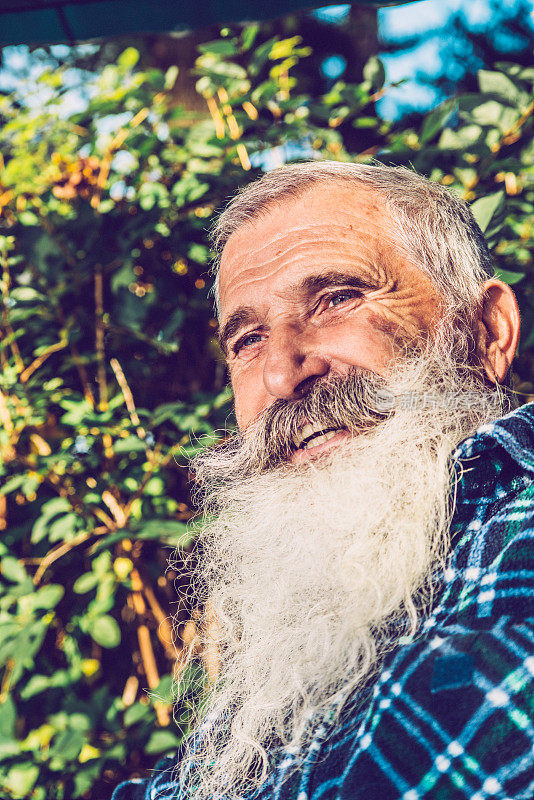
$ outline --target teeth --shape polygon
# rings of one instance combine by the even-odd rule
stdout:
[[[315,437],[309,442],[304,445],[303,449],[307,449],[318,445],[322,443],[327,441],[336,435],[340,431],[336,430],[334,431],[330,431],[322,435]]]
[[[299,448],[302,444],[304,442],[315,434],[322,433],[316,436],[304,445],[302,449],[307,449],[330,439],[338,433],[338,430],[332,430],[321,433],[322,429],[318,424],[314,426],[307,422],[298,433],[294,437],[293,441],[296,448]]]
[[[301,429],[294,437],[294,445],[298,448],[302,442],[314,433],[322,429],[319,427],[313,427],[310,423],[306,423]]]

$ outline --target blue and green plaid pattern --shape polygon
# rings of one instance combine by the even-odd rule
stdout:
[[[334,723],[326,718],[317,724],[314,737],[296,770],[295,754],[285,751],[253,800],[503,800],[533,800],[534,789],[534,404],[530,404],[481,429],[453,454],[459,474],[455,512],[451,531],[453,547],[430,615],[414,639],[404,642],[387,658],[377,679]],[[162,761],[148,780],[120,784],[111,800],[186,800],[177,777],[177,758]]]

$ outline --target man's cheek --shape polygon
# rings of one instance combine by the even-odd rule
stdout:
[[[354,367],[381,373],[394,355],[393,332],[398,326],[390,327],[382,316],[366,309],[366,313],[341,329],[333,330],[328,334],[328,341],[323,342],[335,371],[342,372],[347,368]]]
[[[380,306],[376,308],[369,307],[368,312],[368,320],[376,350],[380,355],[382,365],[389,365],[392,359],[401,355],[405,354],[407,347],[422,341],[424,333],[416,324],[399,316],[393,308]]]
[[[261,408],[255,408],[258,403],[257,396],[261,387],[256,384],[252,378],[246,381],[238,374],[230,375],[230,381],[234,396],[234,409],[237,423],[239,430],[243,432],[252,419],[261,411]]]

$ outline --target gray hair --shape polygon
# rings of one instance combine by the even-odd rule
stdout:
[[[229,237],[244,225],[266,213],[276,204],[285,199],[298,197],[314,184],[353,181],[356,189],[364,187],[374,190],[382,196],[393,224],[395,241],[413,263],[429,276],[453,313],[466,312],[470,317],[482,300],[481,284],[495,274],[487,243],[467,204],[444,186],[427,179],[408,168],[329,161],[322,162],[312,161],[279,167],[244,187],[231,201],[219,217],[212,231],[212,240],[217,256],[213,271],[215,278],[213,289],[217,311],[220,317],[219,277],[220,257]]]

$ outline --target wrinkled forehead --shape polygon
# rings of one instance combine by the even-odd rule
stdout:
[[[296,197],[285,197],[278,202],[261,210],[256,216],[230,236],[222,252],[219,279],[221,305],[223,309],[236,286],[264,268],[275,272],[278,267],[289,268],[298,262],[313,262],[314,254],[336,249],[354,254],[356,260],[363,259],[372,262],[383,257],[387,250],[398,250],[396,229],[382,197],[368,187],[333,182],[314,185]]]

